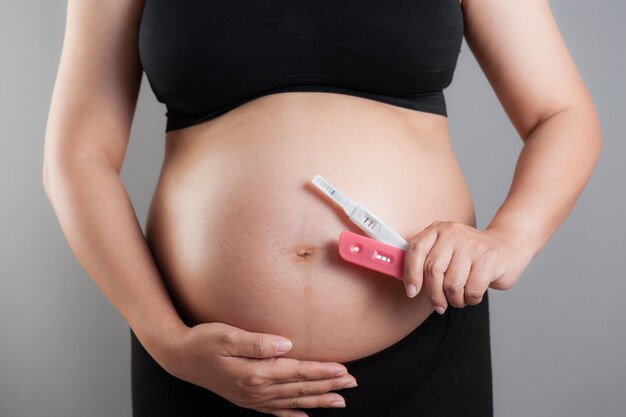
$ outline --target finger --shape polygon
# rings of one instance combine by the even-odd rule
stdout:
[[[230,356],[256,358],[269,358],[284,354],[290,350],[292,346],[290,339],[265,333],[258,333],[245,331],[237,328],[236,330],[225,333],[222,338],[222,349],[225,355]]]
[[[443,289],[449,304],[460,309],[465,306],[464,290],[472,265],[472,260],[470,256],[465,253],[468,253],[459,247],[453,254],[447,270],[444,275]]]
[[[266,392],[273,397],[280,398],[286,398],[302,396],[307,396],[324,394],[334,390],[338,390],[357,387],[356,379],[351,374],[343,377],[325,380],[284,383],[273,384],[266,388]]]
[[[274,415],[278,417],[308,417],[308,414],[300,410],[291,410],[280,409],[276,410],[269,410],[266,412]]]
[[[328,394],[309,396],[298,396],[274,399],[262,404],[272,408],[288,408],[286,409],[295,408],[344,408],[340,406],[343,405],[345,408],[345,399],[338,394],[332,393],[326,393]]]
[[[289,358],[276,358],[276,360],[259,362],[259,372],[274,383],[297,382],[301,381],[330,379],[342,376],[348,375],[347,368],[342,364],[331,362],[308,361]]]
[[[489,259],[481,261],[477,261],[472,264],[467,283],[466,283],[464,291],[464,298],[468,305],[474,305],[479,304],[482,300],[483,296],[489,285],[493,271],[492,267],[493,263]]]
[[[430,251],[427,255],[424,261],[424,287],[429,300],[433,306],[438,307],[447,308],[448,304],[445,294],[443,290],[444,276],[453,254],[453,246],[449,243],[441,240],[437,240]]]
[[[410,242],[406,251],[404,261],[404,270],[403,279],[407,295],[412,298],[419,293],[422,287],[424,278],[423,277],[424,260],[435,242],[437,237],[437,233],[435,229],[426,229],[414,237]],[[414,286],[413,290],[410,286]]]

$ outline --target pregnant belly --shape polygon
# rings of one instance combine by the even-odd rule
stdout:
[[[452,220],[476,225],[472,201],[449,142],[445,118],[351,96],[327,93],[290,93],[267,95],[236,108],[214,120],[168,134],[164,162],[148,216],[145,235],[178,310],[188,324],[219,321],[250,331],[281,335],[291,339],[294,347],[285,357],[326,361],[350,361],[366,356],[390,346],[419,326],[433,311],[423,291],[413,299],[407,298],[402,281],[343,261],[338,255],[337,242],[342,229],[364,234],[309,181],[318,173],[350,198],[366,206],[408,240],[435,220]]]

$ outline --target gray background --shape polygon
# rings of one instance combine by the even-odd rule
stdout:
[[[2,0],[0,15],[0,43],[2,54],[0,69],[0,146],[0,274],[0,417],[9,416],[130,416],[129,333],[125,321],[100,293],[72,255],[43,190],[41,178],[44,129],[63,39],[66,2],[57,0]],[[626,196],[618,181],[626,178],[624,136],[620,127],[625,119],[626,60],[625,1],[555,0],[550,3],[571,53],[597,105],[604,132],[604,148],[598,166],[571,215],[534,260],[511,291],[490,290],[495,412],[497,416],[624,416],[624,397],[626,385],[626,342],[623,305],[626,282],[623,271]],[[453,84],[447,91],[452,142],[475,200],[479,229],[485,227],[506,195],[521,143],[466,44],[463,46]],[[144,77],[129,149],[121,175],[143,225],[163,154],[164,106],[155,100]]]

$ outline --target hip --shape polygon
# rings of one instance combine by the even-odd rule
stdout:
[[[311,417],[351,416],[402,417],[418,415],[435,415],[445,417],[493,416],[492,370],[490,342],[489,307],[488,290],[480,303],[459,309],[450,306],[442,316],[432,313],[420,326],[392,345],[380,351],[353,361],[344,362],[348,372],[357,379],[359,386],[335,391],[346,399],[346,409],[322,408],[302,408]],[[164,417],[184,415],[188,417],[203,416],[261,417],[267,415],[251,409],[240,407],[213,392],[173,377],[160,367],[149,355],[131,332],[131,364],[133,417],[153,416]]]

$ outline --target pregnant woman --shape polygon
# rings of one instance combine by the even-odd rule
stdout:
[[[89,275],[129,324],[131,331],[133,415],[137,416],[429,416],[491,416],[493,411],[487,288],[509,290],[569,213],[593,170],[601,147],[600,128],[592,101],[566,49],[546,0],[511,2],[491,0],[337,1],[277,0],[253,1],[69,0],[63,48],[45,138],[44,185],[71,248]],[[451,82],[464,35],[524,144],[507,198],[485,230],[477,230],[472,199],[450,144],[443,91]],[[166,104],[165,156],[143,233],[120,177],[143,71],[157,100]],[[402,281],[343,261],[337,253],[338,235],[344,230],[363,233],[310,182],[317,173],[383,219],[409,242]]]

